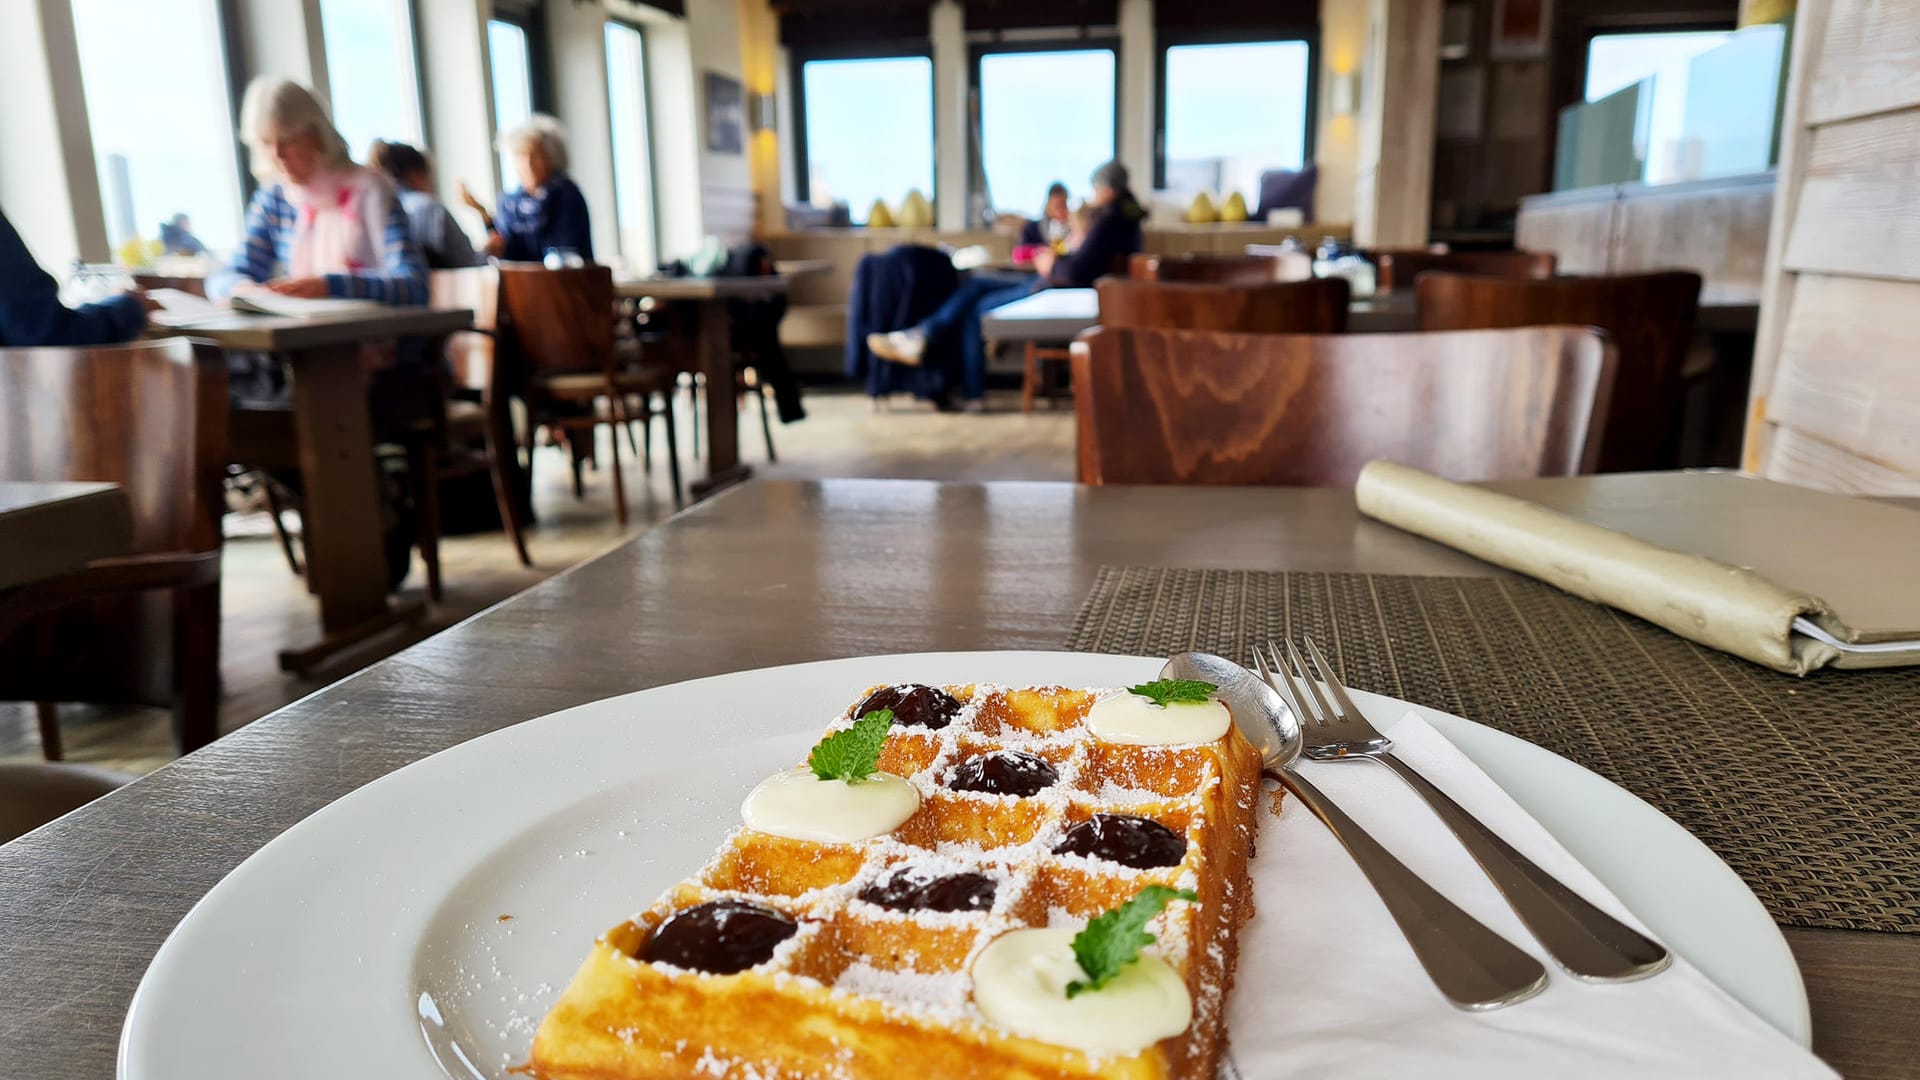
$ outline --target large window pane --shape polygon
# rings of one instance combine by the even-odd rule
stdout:
[[[1172,191],[1240,192],[1252,211],[1257,206],[1259,176],[1264,170],[1299,167],[1305,162],[1309,47],[1303,40],[1179,46],[1167,48],[1165,98],[1165,186]]]
[[[377,139],[419,144],[423,141],[409,0],[321,0],[321,15],[333,120],[357,160],[364,160],[371,143]]]
[[[808,196],[813,205],[822,207],[845,201],[856,224],[863,223],[876,198],[897,208],[911,188],[919,188],[930,200],[934,197],[932,65],[928,57],[808,61],[802,67]]]
[[[1684,81],[1688,61],[1726,40],[1732,31],[1693,31],[1687,32],[1625,33],[1600,35],[1590,39],[1584,100],[1591,102],[1607,96],[1626,86],[1656,74],[1669,73]]]
[[[993,207],[1027,215],[1038,212],[1051,182],[1062,181],[1078,200],[1090,196],[1092,171],[1115,155],[1115,59],[1112,49],[987,54],[981,58],[979,72],[984,169]]]
[[[120,0],[73,0],[73,16],[89,122],[111,240],[117,248],[133,235],[157,240],[160,224],[176,214],[188,214],[193,232],[214,252],[230,251],[237,243],[242,213],[233,118],[216,0],[152,0],[132,5]],[[164,70],[155,70],[155,57],[166,57]]]
[[[523,122],[532,115],[532,78],[530,45],[526,30],[509,21],[494,19],[488,22],[488,37],[492,82],[495,132],[503,132]],[[518,184],[505,152],[499,158],[503,189],[510,189]]]
[[[621,253],[629,271],[651,272],[657,265],[643,36],[637,28],[611,21],[605,28],[615,191],[615,209],[621,237]]]

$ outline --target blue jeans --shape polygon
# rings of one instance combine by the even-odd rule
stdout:
[[[964,278],[955,292],[918,326],[930,343],[947,341],[957,334],[962,358],[961,397],[975,401],[984,396],[986,359],[980,324],[982,313],[1022,298],[1030,293],[1035,279],[1033,275],[999,275],[975,272]]]

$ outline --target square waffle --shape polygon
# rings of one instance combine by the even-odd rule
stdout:
[[[1214,742],[1167,746],[1114,744],[1095,738],[1084,723],[1094,701],[1114,691],[976,686],[945,687],[961,707],[944,729],[894,724],[881,753],[879,769],[905,778],[920,794],[918,810],[891,833],[852,844],[806,842],[737,827],[697,875],[669,889],[651,908],[604,933],[536,1034],[528,1071],[543,1080],[586,1080],[702,1076],[755,1080],[810,1077],[1213,1077],[1225,1043],[1225,998],[1233,977],[1236,931],[1253,910],[1248,871],[1261,773],[1258,755],[1233,726]],[[1147,925],[1158,939],[1152,950],[1184,980],[1193,1008],[1186,1030],[1128,1054],[1089,1053],[1010,1032],[990,1022],[973,1003],[970,964],[995,937],[1023,927],[1080,927],[1153,883],[1195,891],[1198,902],[1172,904]],[[656,929],[677,912],[717,900],[743,900],[780,912],[799,924],[766,961],[734,974],[712,974],[639,959]],[[1178,865],[1142,870],[1094,856],[1054,852],[1067,830],[1099,813],[1152,818],[1186,839]],[[931,874],[974,873],[994,881],[992,903],[985,910],[899,911],[862,899],[863,889],[909,865]],[[1058,781],[1031,796],[952,790],[953,770],[970,759],[1001,750],[1021,750],[1053,765]],[[830,730],[845,729],[854,719],[851,708]]]

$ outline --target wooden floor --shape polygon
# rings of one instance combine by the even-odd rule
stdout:
[[[274,540],[262,530],[227,540],[224,555],[221,731],[228,732],[565,569],[601,553],[668,516],[673,511],[664,462],[657,461],[653,476],[628,474],[630,525],[624,533],[613,522],[606,475],[589,475],[585,499],[574,500],[560,451],[543,448],[535,470],[535,506],[541,522],[528,539],[534,568],[521,567],[502,533],[446,538],[441,548],[446,597],[410,635],[392,635],[315,678],[296,678],[278,670],[276,655],[283,647],[309,643],[317,634],[317,615],[302,581],[290,573]],[[814,478],[849,476],[973,480],[1069,480],[1073,474],[1073,414],[1067,409],[1020,414],[1015,394],[991,396],[987,414],[936,414],[922,404],[896,401],[880,412],[858,394],[819,392],[808,394],[809,419],[773,430],[779,463],[769,465],[754,405],[740,419],[742,456],[763,476]],[[67,760],[137,773],[150,771],[173,759],[169,715],[160,709],[66,705],[61,709]],[[41,752],[31,705],[0,702],[0,760],[39,760]],[[683,405],[680,422],[686,476],[700,474],[683,447],[691,424]],[[402,594],[420,595],[422,573],[417,565]]]

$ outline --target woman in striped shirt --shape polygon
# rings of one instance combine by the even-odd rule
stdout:
[[[365,298],[396,305],[425,304],[428,298],[427,271],[391,182],[379,174],[354,164],[323,106],[305,88],[285,80],[262,77],[249,85],[241,111],[241,136],[249,146],[253,172],[261,182],[248,211],[244,242],[228,268],[208,281],[209,294],[220,298],[240,289],[263,289],[293,297]]]

